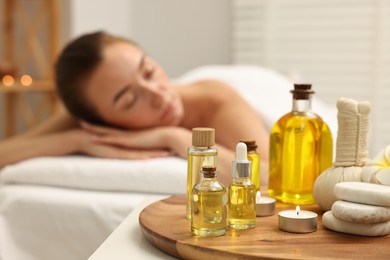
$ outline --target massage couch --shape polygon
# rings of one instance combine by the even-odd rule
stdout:
[[[60,157],[46,157],[30,159],[4,168],[0,171],[0,260],[68,260],[87,259],[134,208],[150,196],[158,194],[178,194],[186,192],[187,160],[174,157],[143,160],[121,160],[94,158],[85,156],[62,156]],[[263,119],[269,130],[279,117],[291,110],[292,102],[290,90],[294,87],[289,79],[274,71],[256,66],[234,65],[219,65],[217,66],[204,66],[193,70],[174,80],[179,83],[205,79],[218,79],[229,83],[251,104]],[[335,138],[337,129],[337,113],[335,105],[323,104],[316,93],[313,99],[313,110],[329,124]]]

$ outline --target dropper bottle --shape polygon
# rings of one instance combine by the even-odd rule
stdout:
[[[256,210],[255,206],[256,192],[255,186],[251,180],[251,162],[247,158],[247,147],[245,143],[241,142],[236,145],[236,159],[232,163],[232,173],[233,181],[229,187],[229,216],[228,220],[230,228],[237,229],[248,229],[256,227]]]

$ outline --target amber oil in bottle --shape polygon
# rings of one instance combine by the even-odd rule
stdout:
[[[251,162],[247,158],[247,148],[245,143],[239,142],[236,147],[236,160],[233,161],[232,168],[233,182],[229,185],[228,202],[228,219],[229,227],[233,229],[248,229],[256,227],[256,212],[255,207],[256,189],[250,178],[251,178]]]
[[[249,140],[247,141],[240,141],[247,145],[247,154],[248,158],[252,163],[251,180],[255,186],[257,192],[258,191],[260,190],[260,156],[256,149],[257,149],[257,145],[255,140]]]
[[[311,107],[311,97],[314,92],[311,88],[311,84],[295,84],[292,91],[293,97],[293,104],[292,111],[279,119],[275,124],[271,130],[270,143],[269,183],[268,190],[268,194],[282,202],[294,204],[311,204],[315,203],[314,198],[312,193],[315,180],[319,174],[332,165],[332,159],[333,147],[332,136],[329,127],[319,116],[312,112]]]
[[[188,163],[187,176],[187,192],[186,215],[186,219],[191,219],[191,193],[194,185],[200,181],[201,170],[203,166],[217,166],[217,156],[218,152],[216,147],[214,146],[215,142],[215,130],[212,128],[199,127],[192,129],[192,146],[188,148],[187,153],[188,157],[187,158]]]
[[[215,166],[202,166],[202,177],[200,182],[193,187],[191,198],[191,230],[193,235],[200,236],[220,236],[225,234],[227,222],[227,192],[222,183],[218,182],[217,177],[218,174]]]

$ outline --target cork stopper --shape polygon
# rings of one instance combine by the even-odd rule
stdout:
[[[309,99],[310,95],[316,93],[311,89],[312,85],[310,84],[294,84],[294,90],[289,91],[293,94],[293,98],[296,99]]]
[[[197,127],[192,129],[192,144],[193,146],[202,147],[209,147],[214,146],[215,142],[215,130],[212,128],[201,127]]]
[[[247,150],[248,152],[252,151],[256,151],[257,147],[258,147],[255,140],[242,140],[239,142],[242,142],[246,144],[247,146]]]
[[[202,166],[202,172],[204,177],[207,178],[213,178],[217,175],[216,168],[215,166]]]

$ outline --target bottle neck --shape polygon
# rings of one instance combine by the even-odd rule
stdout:
[[[244,178],[242,177],[250,178],[251,176],[252,162],[248,160],[243,162],[241,161],[236,161],[236,160],[232,162],[232,177],[235,178]]]
[[[293,98],[293,104],[292,111],[295,112],[311,112],[312,95],[310,95],[309,94],[308,99],[297,99]]]
[[[233,177],[233,184],[248,184],[252,183],[249,177]]]
[[[216,181],[217,179],[217,175],[216,173],[214,174],[206,174],[208,175],[203,174],[201,175],[201,179],[203,180],[212,181]]]

